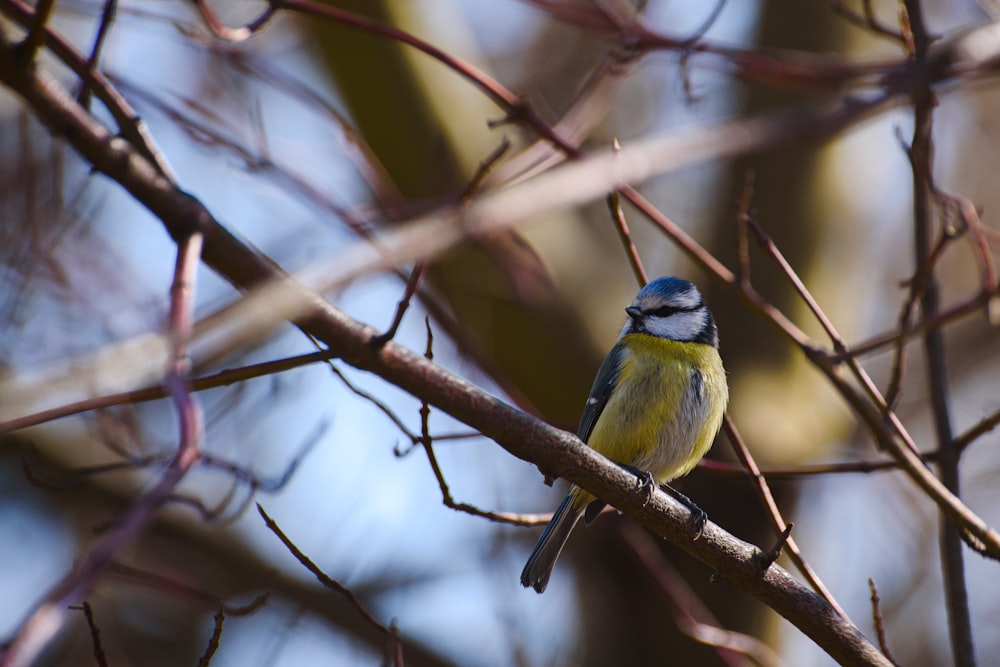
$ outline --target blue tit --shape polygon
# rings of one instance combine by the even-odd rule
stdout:
[[[696,286],[676,277],[661,277],[647,284],[625,310],[628,317],[617,340],[600,367],[584,409],[577,433],[581,440],[612,461],[660,484],[688,474],[709,450],[721,426],[729,395],[724,368],[719,354],[717,327]],[[544,592],[552,570],[573,528],[586,510],[587,524],[598,514],[605,504],[581,488],[573,485],[545,529],[521,573],[521,585]]]

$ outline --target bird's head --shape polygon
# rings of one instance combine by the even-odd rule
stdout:
[[[661,277],[649,283],[639,291],[633,302],[625,309],[629,318],[622,330],[622,334],[641,333],[682,342],[695,342],[718,346],[718,336],[713,317],[705,305],[697,288],[690,282],[674,277]]]

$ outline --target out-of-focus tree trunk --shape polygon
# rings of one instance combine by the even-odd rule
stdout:
[[[560,262],[522,235],[511,233],[457,249],[435,262],[428,272],[433,292],[443,298],[454,317],[462,323],[460,343],[518,400],[549,420],[567,426],[575,424],[594,373],[603,353],[582,313],[593,304],[578,301],[579,289],[558,289],[563,281],[577,278],[560,270]],[[415,212],[419,202],[455,201],[474,175],[479,164],[499,145],[504,134],[516,142],[520,130],[511,125],[490,131],[487,119],[501,119],[505,113],[452,71],[399,42],[319,22],[313,28],[331,76],[355,123],[409,208],[403,215]],[[481,58],[463,40],[465,29],[455,11],[446,29],[429,23],[427,11],[404,0],[341,2],[337,5],[400,27],[474,63]],[[583,227],[555,234],[549,222],[543,237],[559,244],[596,245]],[[563,227],[576,224],[574,215],[567,213]]]

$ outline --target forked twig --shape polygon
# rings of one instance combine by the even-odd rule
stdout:
[[[398,667],[402,667],[402,649],[398,644],[399,640],[398,635],[394,628],[386,627],[375,618],[351,590],[325,573],[284,533],[276,521],[270,517],[259,503],[257,503],[258,511],[268,529],[277,536],[291,554],[325,587],[333,591],[345,599],[358,613],[365,622],[384,636],[388,644],[394,647],[392,653],[400,658],[394,664]]]
[[[433,449],[433,439],[431,435],[429,426],[430,406],[426,401],[422,401],[420,409],[421,425],[421,434],[418,442],[425,452],[441,493],[443,504],[448,508],[499,523],[527,526],[545,525],[551,518],[551,514],[518,514],[485,510],[464,502],[456,502],[452,496],[447,482]],[[433,360],[433,336],[429,318],[425,320],[427,334],[427,341],[424,355],[427,360]]]

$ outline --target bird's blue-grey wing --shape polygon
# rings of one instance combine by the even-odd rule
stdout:
[[[617,343],[609,352],[599,369],[583,411],[577,434],[580,439],[587,442],[597,421],[604,409],[618,381],[625,349],[621,343]]]

